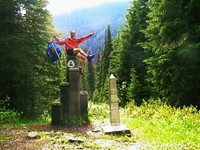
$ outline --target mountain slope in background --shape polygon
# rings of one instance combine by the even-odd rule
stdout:
[[[102,50],[104,45],[105,32],[109,24],[111,28],[111,32],[113,37],[117,35],[118,30],[122,27],[125,21],[125,15],[127,14],[127,10],[130,6],[130,2],[116,2],[114,3],[109,3],[87,8],[74,11],[71,12],[53,16],[54,20],[53,25],[60,31],[65,33],[64,37],[69,36],[69,31],[71,30],[75,30],[78,38],[94,31],[96,32],[96,35],[92,37],[87,41],[80,45],[83,49],[91,49],[94,54],[98,50]]]

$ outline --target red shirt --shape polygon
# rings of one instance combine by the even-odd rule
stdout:
[[[74,39],[70,38],[66,38],[61,41],[57,38],[56,42],[60,45],[64,45],[65,43],[65,48],[66,50],[76,48],[78,48],[78,44],[79,44],[85,41],[90,38],[93,34],[92,33],[88,35],[80,38],[76,38]]]

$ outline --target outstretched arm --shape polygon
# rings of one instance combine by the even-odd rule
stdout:
[[[81,43],[87,40],[93,35],[96,33],[94,32],[91,33],[85,36],[78,39],[79,41],[77,42]]]

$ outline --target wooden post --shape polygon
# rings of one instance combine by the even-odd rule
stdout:
[[[67,56],[67,67],[66,65],[67,71],[67,78],[66,76],[67,82],[69,82],[69,69],[72,68],[78,67],[78,61],[76,57],[74,56]]]
[[[80,116],[80,79],[79,68],[70,68],[69,71],[70,88],[70,110],[69,115],[72,116]]]
[[[83,119],[88,119],[88,93],[85,91],[80,91],[80,104],[81,116],[85,118]]]
[[[110,122],[111,126],[119,126],[120,124],[119,110],[118,103],[117,91],[116,84],[116,77],[115,79],[114,75],[111,75],[109,79],[109,89],[110,93],[109,91],[110,95],[109,93],[110,101]]]
[[[67,81],[69,82],[62,82],[60,85],[60,97],[61,103],[58,103],[52,104],[52,125],[56,125],[61,124],[62,119],[69,119],[74,117],[80,119],[81,116],[83,119],[87,119],[88,117],[88,112],[87,110],[88,106],[88,102],[87,97],[88,95],[86,91],[81,91],[80,93],[80,74],[79,69],[77,66],[77,60],[75,56],[68,56],[67,59]]]
[[[61,124],[62,116],[62,104],[59,102],[56,102],[52,103],[52,125],[60,125]]]
[[[70,90],[69,83],[67,82],[62,82],[60,85],[60,98],[63,109],[63,116],[64,118],[68,116],[69,116],[70,104]]]

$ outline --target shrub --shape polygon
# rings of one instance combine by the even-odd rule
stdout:
[[[5,100],[0,100],[0,124],[10,123],[15,122],[18,120],[19,120],[21,114],[13,110],[7,108],[8,103],[10,99],[8,96]]]
[[[128,125],[131,129],[137,135],[138,141],[147,141],[149,146],[153,149],[159,149],[159,147],[155,147],[156,145],[162,147],[169,149],[171,148],[176,149],[181,149],[181,147],[184,149],[191,149],[195,148],[200,149],[200,141],[199,137],[200,127],[200,120],[199,122],[200,115],[200,111],[198,111],[196,107],[192,106],[187,107],[185,106],[181,108],[168,105],[166,103],[162,103],[160,99],[149,102],[144,101],[142,105],[138,107],[134,102],[130,102],[124,110],[122,114],[124,119],[122,121],[123,123]]]

